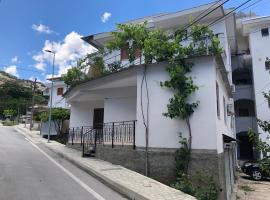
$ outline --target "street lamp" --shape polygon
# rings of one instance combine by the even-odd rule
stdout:
[[[52,73],[51,84],[50,99],[49,115],[49,123],[48,138],[48,144],[50,141],[51,125],[51,119],[52,105],[53,89],[53,85],[54,71],[55,55],[55,51],[47,50],[43,50],[46,52],[53,54],[53,58]]]

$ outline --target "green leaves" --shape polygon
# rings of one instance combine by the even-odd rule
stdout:
[[[52,109],[51,118],[53,120],[68,120],[70,116],[70,112],[69,109],[59,108],[54,108]],[[48,121],[49,119],[49,111],[47,111],[40,114],[40,119],[43,121]]]
[[[17,114],[16,110],[11,109],[7,109],[3,111],[4,116],[6,117],[11,116],[11,117],[16,115]]]

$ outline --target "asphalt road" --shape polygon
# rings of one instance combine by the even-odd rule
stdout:
[[[13,128],[0,126],[0,200],[123,200],[125,198],[75,166],[49,150],[41,144],[33,144],[29,141],[20,133]]]

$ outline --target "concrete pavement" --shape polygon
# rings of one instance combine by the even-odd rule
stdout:
[[[123,196],[109,188],[105,185],[69,162],[47,149],[42,143],[35,142],[35,145],[12,127],[0,126],[0,200],[76,200],[103,200],[107,199],[120,200],[126,199]]]
[[[49,143],[44,139],[40,137],[38,131],[33,131],[31,132],[23,127],[23,124],[16,127],[18,131],[22,131],[23,134],[35,143],[42,143],[51,150],[58,154],[62,156],[82,169],[91,175],[97,178],[115,190],[131,199],[136,200],[195,200],[195,198],[165,185],[152,179],[135,172],[127,169],[121,166],[111,164],[111,163],[96,159],[92,158],[81,158],[81,152],[73,149],[67,148],[66,146],[53,141]]]

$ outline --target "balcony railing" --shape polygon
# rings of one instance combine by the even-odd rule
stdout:
[[[92,126],[73,127],[69,129],[69,138],[68,143],[72,145],[78,144],[82,146],[83,156],[87,155],[91,151],[95,150],[97,144],[109,146],[113,148],[116,146],[132,146],[135,150],[135,128],[136,120],[132,121],[128,121],[116,122],[104,123],[101,128],[95,128]]]

